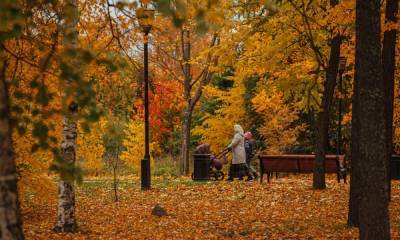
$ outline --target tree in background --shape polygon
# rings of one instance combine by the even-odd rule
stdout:
[[[104,155],[106,163],[112,168],[113,176],[113,180],[114,200],[118,202],[118,170],[120,166],[120,157],[121,153],[124,149],[123,143],[124,135],[124,127],[123,123],[116,118],[111,118],[107,123],[103,137],[103,142],[105,149],[105,155]]]
[[[338,69],[339,63],[341,42],[343,37],[338,33],[336,29],[333,28],[329,30],[331,35],[328,39],[328,45],[330,45],[330,50],[328,64],[324,69],[326,74],[321,101],[322,106],[318,114],[317,124],[318,134],[318,138],[316,142],[316,155],[314,163],[313,180],[313,189],[323,189],[326,187],[325,182],[325,157],[327,150],[329,138],[328,136],[329,128],[329,119],[332,100],[336,83]],[[330,7],[333,8],[338,4],[338,0],[330,0]],[[311,39],[311,46],[316,52],[316,58],[318,59],[319,53],[317,53],[321,50],[317,50]],[[308,16],[303,16],[305,23],[309,26]],[[311,30],[308,26],[308,31],[312,31]]]
[[[107,121],[103,117],[100,121],[92,125],[90,132],[85,132],[82,127],[78,127],[77,148],[77,154],[78,158],[77,161],[80,166],[86,171],[96,176],[100,173],[103,168],[103,156],[105,152],[105,146],[103,142],[103,136],[106,129]]]
[[[382,53],[383,75],[385,83],[385,94],[386,98],[385,107],[385,117],[387,121],[386,125],[387,129],[387,151],[388,159],[387,163],[388,169],[389,199],[391,194],[391,183],[390,166],[393,150],[393,122],[394,100],[395,79],[396,59],[395,55],[396,53],[396,36],[397,30],[392,28],[390,25],[392,24],[396,24],[397,20],[398,4],[398,0],[386,0],[385,20],[383,46]]]
[[[129,121],[124,132],[125,137],[122,142],[125,149],[121,154],[121,159],[124,163],[133,168],[135,172],[139,172],[141,159],[144,153],[144,131],[143,133],[144,124],[142,120],[137,118]],[[156,147],[156,143],[151,141],[150,146],[150,151],[152,155]]]
[[[211,39],[210,48],[208,51],[207,56],[205,60],[205,66],[198,76],[194,78],[191,71],[191,54],[190,31],[184,29],[181,34],[183,62],[184,84],[184,97],[186,104],[183,116],[182,133],[182,140],[181,155],[182,153],[180,168],[181,174],[187,175],[189,172],[189,156],[190,144],[192,121],[193,112],[196,105],[200,99],[203,91],[203,87],[207,85],[211,80],[213,73],[210,69],[210,65],[213,64],[211,61],[216,59],[212,59],[212,49],[217,42],[217,34],[214,34]],[[198,82],[197,87],[195,88],[197,82]],[[193,91],[191,90],[196,89]]]
[[[241,124],[245,123],[245,112],[243,102],[243,97],[245,89],[243,83],[239,81],[236,81],[231,89],[227,91],[217,89],[217,88],[210,87],[205,88],[205,96],[213,98],[220,102],[220,103],[216,110],[210,113],[205,113],[200,125],[194,128],[193,133],[201,136],[202,142],[210,144],[213,151],[219,152],[226,148],[229,143],[229,141],[232,137],[234,124]]]

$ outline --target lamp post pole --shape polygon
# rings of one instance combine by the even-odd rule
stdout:
[[[149,89],[148,68],[148,36],[152,27],[152,23],[154,19],[154,15],[155,11],[150,9],[144,8],[140,8],[136,10],[136,15],[140,26],[144,35],[144,42],[143,40],[144,48],[144,85],[144,105],[145,137],[145,152],[144,157],[141,161],[141,190],[149,190],[151,187],[150,159],[149,138],[149,98],[148,93]]]
[[[144,103],[145,137],[145,153],[144,158],[141,162],[141,186],[142,190],[149,190],[151,186],[150,164],[150,160],[149,137],[149,100],[148,93],[149,89],[148,72],[148,35],[150,31],[150,28],[144,30],[144,85],[145,83],[144,90]]]
[[[148,53],[148,37],[150,29],[144,32],[144,55],[143,59],[144,63],[144,68],[143,72],[144,78],[144,157],[141,162],[141,170],[142,190],[149,190],[151,185],[150,170],[150,151],[149,140],[150,142],[149,135],[149,72]]]

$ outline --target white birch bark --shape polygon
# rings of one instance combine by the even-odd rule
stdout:
[[[77,228],[75,217],[75,195],[73,182],[69,182],[60,180],[58,186],[58,198],[57,221],[54,230],[58,232],[75,232]],[[77,142],[77,126],[76,121],[67,117],[64,117],[62,137],[61,148],[62,156],[64,160],[75,165]],[[71,31],[77,31],[77,25],[79,20],[79,16],[69,21],[66,22],[66,26]],[[78,11],[78,0],[68,0],[67,3],[76,11]],[[67,47],[72,49],[77,48],[77,39],[74,39]],[[72,117],[76,114],[76,107],[71,107],[71,105],[69,110]],[[69,79],[68,83],[72,81]]]
[[[73,183],[65,181],[60,180],[58,184],[58,198],[57,221],[55,231],[60,232],[73,232],[76,230],[75,211],[75,196],[74,187]],[[74,163],[76,158],[77,134],[77,126],[75,122],[70,120],[66,117],[64,118],[61,148],[62,152],[62,156],[64,160],[69,162]]]

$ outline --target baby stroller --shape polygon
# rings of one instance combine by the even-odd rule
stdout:
[[[225,175],[224,174],[222,170],[223,165],[227,163],[227,158],[226,154],[230,151],[227,149],[226,149],[221,152],[217,154],[211,158],[210,171],[210,178],[213,178],[217,181],[223,180]]]
[[[224,179],[225,175],[222,170],[223,165],[227,163],[227,158],[226,154],[230,151],[226,149],[221,152],[215,155],[211,155],[211,159],[209,173],[210,178],[214,179],[215,181],[219,181]],[[197,146],[195,150],[196,155],[197,154],[211,154],[210,148],[210,144],[202,144],[198,146]],[[192,177],[193,179],[193,175],[192,173]]]

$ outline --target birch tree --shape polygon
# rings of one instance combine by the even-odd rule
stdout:
[[[77,227],[75,217],[75,194],[73,181],[69,181],[61,179],[58,184],[58,197],[57,220],[54,230],[58,232],[75,232]],[[77,112],[78,107],[74,101],[70,102],[68,107],[69,115],[65,116],[63,122],[61,149],[61,156],[66,163],[70,165],[74,165],[76,160],[77,134],[77,124],[74,118]],[[76,50],[78,43],[77,34],[77,25],[79,20],[78,9],[78,0],[68,0],[65,10],[68,11],[69,17],[65,21],[66,34],[69,35],[70,39],[65,47],[70,50]],[[67,79],[67,84],[71,84],[72,79]]]

